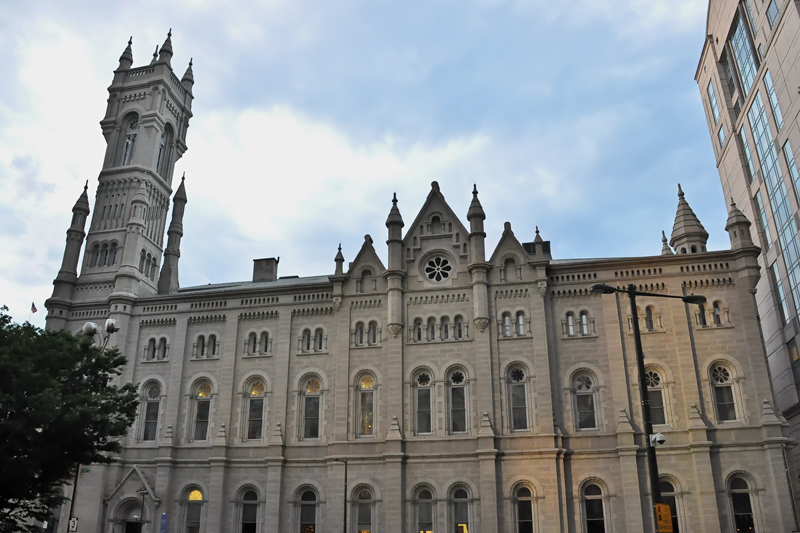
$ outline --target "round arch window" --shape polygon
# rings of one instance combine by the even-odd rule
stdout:
[[[424,273],[427,279],[434,282],[439,282],[449,278],[453,268],[449,259],[443,256],[436,256],[426,261],[424,268]]]

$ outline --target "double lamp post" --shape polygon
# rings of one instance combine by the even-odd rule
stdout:
[[[636,300],[636,296],[642,296],[679,299],[688,304],[702,304],[706,302],[706,297],[699,295],[692,295],[680,296],[637,291],[635,284],[629,284],[624,290],[604,284],[598,283],[590,286],[590,291],[595,294],[604,294],[623,293],[628,295],[631,309],[631,317],[636,355],[640,396],[645,433],[647,438],[645,440],[650,487],[652,498],[653,520],[656,532],[667,533],[672,531],[670,514],[663,518],[670,521],[669,525],[659,530],[659,523],[665,523],[658,518],[661,501],[661,496],[658,483],[659,475],[655,447],[657,443],[653,430],[649,397],[646,382],[645,366]]]

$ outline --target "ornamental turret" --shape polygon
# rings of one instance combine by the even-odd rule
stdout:
[[[164,261],[158,282],[158,292],[161,294],[166,294],[177,291],[179,287],[178,267],[178,263],[180,256],[180,245],[183,234],[183,218],[187,199],[184,182],[185,177],[182,177],[180,185],[173,198],[173,202],[172,219],[167,233],[168,238],[167,246],[164,253]]]
[[[679,201],[672,233],[669,244],[678,254],[706,252],[706,245],[709,235],[685,199],[680,184],[678,184],[678,193]]]

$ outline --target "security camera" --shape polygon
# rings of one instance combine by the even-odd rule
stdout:
[[[105,322],[105,329],[106,333],[110,334],[114,333],[120,329],[116,324],[116,321],[113,319],[107,319]]]
[[[99,329],[97,324],[93,322],[86,322],[81,329],[81,333],[85,336],[90,337],[94,337],[98,333]]]
[[[666,442],[666,438],[664,434],[659,432],[653,435],[650,435],[650,442],[651,446],[658,446],[662,445]]]

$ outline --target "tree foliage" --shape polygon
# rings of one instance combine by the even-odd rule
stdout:
[[[0,309],[0,531],[41,531],[32,527],[32,521],[46,521],[49,509],[65,501],[61,491],[63,485],[72,483],[78,466],[112,461],[114,453],[122,450],[118,439],[125,435],[135,416],[138,400],[135,384],[111,385],[127,361],[115,348],[103,352],[88,338],[74,335],[66,331],[44,331],[28,323],[15,324],[6,313],[7,307]]]

